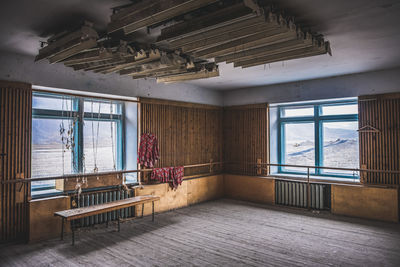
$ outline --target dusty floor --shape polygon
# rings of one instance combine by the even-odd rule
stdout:
[[[105,228],[101,226],[96,230],[78,232],[76,245],[72,248],[69,235],[64,241],[54,240],[33,244],[0,246],[0,266],[160,266],[316,266],[320,265],[349,266],[400,266],[400,225],[334,216],[325,213],[317,214],[302,210],[273,206],[265,206],[223,199],[156,215],[156,223],[151,223],[151,217],[130,221],[121,225],[121,233],[116,232],[116,227]]]

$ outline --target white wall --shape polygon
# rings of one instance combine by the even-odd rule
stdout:
[[[166,84],[157,84],[155,80],[134,80],[129,77],[122,76],[115,74],[106,75],[80,71],[75,71],[60,64],[50,64],[45,61],[35,63],[33,57],[16,54],[0,53],[0,80],[21,81],[31,83],[35,85],[114,95],[133,97],[146,97],[188,102],[225,106],[261,103],[273,103],[312,100],[346,97],[355,97],[361,95],[400,92],[400,68],[320,79],[242,89],[224,91],[212,90],[186,83]]]
[[[133,97],[146,97],[188,102],[216,105],[222,105],[222,93],[217,91],[197,87],[186,83],[166,84],[157,84],[154,79],[144,80],[134,80],[128,76],[121,76],[117,74],[112,74],[106,75],[89,72],[79,71],[75,71],[71,68],[67,68],[62,64],[50,64],[46,61],[35,62],[33,57],[16,54],[4,53],[0,52],[0,80],[18,81],[30,83],[34,85],[82,91]]]
[[[383,93],[400,92],[400,67],[394,69],[386,70],[334,77],[330,78],[312,80],[281,84],[259,87],[225,91],[223,95],[223,102],[224,106],[264,103],[274,103],[324,99],[348,97],[356,97],[362,95],[379,94]]]

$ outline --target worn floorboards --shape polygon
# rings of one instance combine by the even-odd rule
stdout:
[[[317,214],[302,210],[273,206],[266,206],[237,201],[222,199],[156,215],[156,220],[153,224],[150,217],[127,222],[121,225],[121,232],[117,233],[115,227],[105,228],[101,226],[96,230],[79,232],[75,246],[71,247],[69,235],[64,241],[54,240],[33,244],[0,246],[0,266],[212,266],[365,266],[400,266],[400,225],[335,216],[325,213]]]

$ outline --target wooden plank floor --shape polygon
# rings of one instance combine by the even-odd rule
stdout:
[[[186,266],[320,266],[324,265],[343,266],[400,266],[400,225],[335,216],[325,213],[317,214],[302,210],[271,206],[265,206],[223,199],[156,215],[156,223],[151,223],[151,217],[127,222],[121,225],[121,230],[119,234],[113,226],[107,229],[102,226],[92,231],[78,233],[75,247],[71,247],[69,235],[64,241],[55,240],[27,245],[11,245],[0,247],[0,266]]]

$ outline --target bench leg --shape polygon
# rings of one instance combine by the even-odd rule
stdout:
[[[63,240],[64,232],[64,226],[65,218],[62,218],[61,233],[61,240]]]
[[[121,211],[119,209],[118,212],[118,232],[120,232],[120,220],[121,216],[119,215],[121,215]]]
[[[74,246],[75,242],[75,224],[74,220],[71,220],[71,224],[72,236],[72,246]]]
[[[143,218],[144,214],[144,202],[142,205],[141,218]]]
[[[154,200],[152,203],[152,222],[154,222]]]

